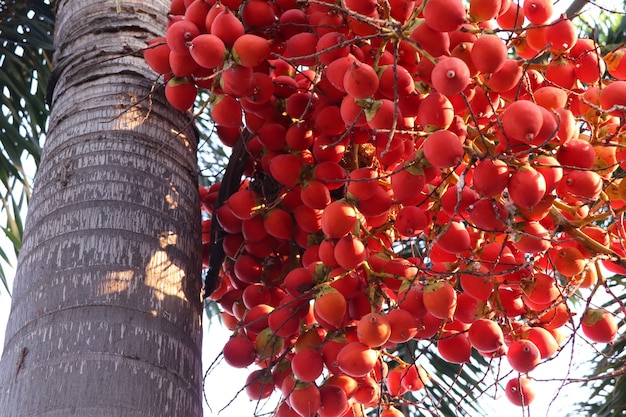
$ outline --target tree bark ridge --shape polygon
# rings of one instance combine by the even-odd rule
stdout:
[[[14,285],[13,300],[0,367],[0,416],[22,417],[45,416],[152,416],[197,417],[202,415],[201,324],[201,236],[196,157],[197,136],[190,121],[192,117],[169,107],[160,88],[151,95],[155,76],[139,53],[146,39],[164,33],[170,1],[122,1],[122,12],[116,12],[115,1],[67,0],[59,3],[56,33],[55,63],[57,78],[51,98],[52,111],[42,159],[36,178]],[[29,353],[19,365],[19,354],[25,347]]]

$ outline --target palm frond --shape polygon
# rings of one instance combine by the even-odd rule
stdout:
[[[1,227],[6,238],[12,243],[14,255],[17,256],[21,245],[22,227],[21,218],[24,214],[30,193],[30,173],[39,162],[41,150],[41,142],[45,135],[48,112],[46,105],[46,85],[51,74],[52,38],[54,23],[53,7],[50,1],[14,1],[2,0],[0,5],[0,141],[2,145],[0,152],[0,195],[3,203],[0,207],[0,217],[4,223]],[[7,277],[3,267],[10,264],[10,255],[4,249],[0,255],[0,280],[8,291]]]
[[[587,3],[589,9],[594,10],[594,19],[589,19],[583,14],[576,18],[575,23],[584,36],[595,41],[601,48],[602,54],[606,54],[612,50],[621,46],[625,40],[624,35],[626,32],[626,16],[616,5],[609,9],[603,8],[595,4]]]
[[[425,389],[412,393],[405,394],[405,402],[398,405],[407,416],[416,417],[420,416],[429,417],[450,417],[484,415],[490,415],[489,401],[480,401],[481,397],[490,395],[491,390],[495,391],[495,380],[487,375],[491,365],[483,356],[474,351],[470,362],[462,365],[454,364],[446,361],[438,354],[434,343],[412,340],[404,344],[400,345],[395,355],[401,358],[408,363],[414,363],[423,367],[429,377]]]

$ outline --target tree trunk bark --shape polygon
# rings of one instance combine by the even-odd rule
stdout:
[[[59,0],[55,38],[55,71],[58,78],[54,91],[50,124],[29,212],[13,290],[13,298],[0,367],[0,416],[85,416],[94,417],[141,416],[196,417],[202,415],[200,206],[197,191],[196,134],[189,116],[168,107],[155,77],[138,51],[145,46],[144,41],[164,33],[170,0]]]

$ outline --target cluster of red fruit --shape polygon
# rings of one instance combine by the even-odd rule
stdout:
[[[552,21],[553,1],[470,0],[468,10],[461,0],[353,0],[331,1],[263,0],[173,0],[166,37],[152,40],[144,55],[151,68],[166,76],[166,95],[172,106],[185,111],[193,105],[198,88],[210,91],[210,113],[222,142],[230,147],[251,133],[245,147],[249,160],[239,188],[213,210],[220,184],[200,190],[206,212],[205,231],[216,221],[226,236],[219,242],[225,254],[219,287],[210,297],[221,305],[225,322],[235,332],[222,351],[227,362],[236,368],[257,364],[245,388],[251,399],[267,398],[277,387],[284,397],[276,416],[361,416],[365,407],[382,405],[382,416],[402,415],[393,405],[408,403],[403,394],[424,389],[430,378],[417,363],[408,363],[394,355],[398,345],[413,339],[434,341],[442,358],[452,363],[467,363],[474,349],[487,357],[504,357],[519,375],[506,382],[506,395],[515,405],[528,405],[535,396],[527,373],[557,352],[572,331],[580,329],[590,341],[612,343],[618,329],[618,319],[588,300],[577,318],[568,301],[605,283],[601,267],[623,274],[626,270],[625,226],[626,184],[618,174],[625,166],[626,61],[623,48],[602,57],[595,41],[579,38],[572,22],[563,16]],[[205,245],[215,244],[206,233]]]

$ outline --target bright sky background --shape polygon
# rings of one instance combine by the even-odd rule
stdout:
[[[495,411],[494,415],[511,417],[522,416],[564,416],[566,411],[571,411],[572,404],[584,397],[575,383],[561,388],[560,382],[539,382],[543,380],[557,380],[566,378],[569,372],[573,373],[581,370],[580,363],[571,363],[571,358],[580,360],[594,353],[588,345],[580,343],[575,346],[576,353],[572,356],[570,344],[553,360],[538,367],[531,374],[536,380],[537,396],[528,413],[513,405],[503,396],[503,392],[499,390],[499,397],[493,400],[485,398],[486,402],[491,403]],[[219,416],[224,417],[253,417],[257,404],[249,401],[245,393],[241,393],[234,403],[218,414],[219,411],[231,401],[243,385],[248,374],[253,368],[246,370],[236,370],[221,362],[205,380],[208,387],[205,391],[206,395],[211,395],[208,399],[210,408],[205,404],[205,417]],[[203,364],[205,371],[219,354],[231,333],[217,323],[213,323],[205,329],[203,352]],[[0,352],[4,344],[4,331],[10,308],[10,298],[4,289],[0,289]],[[572,1],[557,1],[556,15],[561,13]],[[603,0],[596,2],[610,7],[615,5],[616,1]],[[272,407],[268,406],[262,410],[257,409],[257,414],[270,411]],[[6,252],[11,253],[10,247],[0,239],[0,244],[7,248]],[[581,377],[582,373],[569,374],[570,377]],[[592,6],[587,6],[587,10],[593,10]],[[12,273],[5,269],[11,277]],[[209,322],[205,319],[205,326]]]

